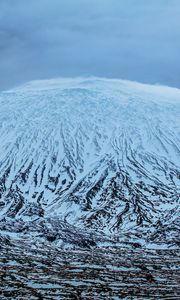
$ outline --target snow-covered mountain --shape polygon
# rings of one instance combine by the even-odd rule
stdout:
[[[178,238],[179,228],[180,164],[180,90],[166,87],[145,85],[127,81],[92,78],[61,79],[31,82],[13,90],[0,93],[0,229],[1,233],[40,235],[51,240],[65,239],[69,242],[84,234],[89,234],[88,239],[93,235],[113,237],[120,241],[131,241],[151,243],[166,243],[177,246],[180,242]]]

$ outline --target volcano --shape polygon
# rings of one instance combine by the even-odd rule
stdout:
[[[139,243],[145,247],[161,245],[175,247],[179,245],[180,155],[180,90],[167,87],[146,85],[129,81],[94,78],[61,79],[56,79],[30,82],[20,87],[0,93],[0,234],[13,234],[20,237],[29,235],[33,238],[41,237],[53,242],[60,240],[70,243],[83,243],[87,246],[105,239],[121,242],[132,242]]]

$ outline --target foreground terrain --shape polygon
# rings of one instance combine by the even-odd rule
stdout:
[[[180,291],[180,253],[175,250],[146,250],[133,247],[121,246],[94,248],[90,250],[86,249],[63,249],[40,242],[32,245],[30,241],[22,240],[13,240],[1,239],[1,251],[0,264],[1,268],[0,275],[1,286],[0,299],[52,299],[133,299],[179,299]]]

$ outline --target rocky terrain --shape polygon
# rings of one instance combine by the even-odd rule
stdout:
[[[143,299],[179,299],[180,291],[180,258],[179,251],[175,250],[151,250],[139,249],[136,245],[129,247],[121,245],[117,246],[94,248],[90,250],[85,248],[63,249],[60,247],[53,247],[47,243],[37,242],[32,245],[30,241],[24,240],[1,240],[1,249],[0,266],[3,267],[0,272],[1,280],[1,286],[0,299],[54,299]]]

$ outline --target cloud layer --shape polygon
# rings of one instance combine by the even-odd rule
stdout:
[[[151,83],[158,83],[180,87],[180,61],[179,57],[180,49],[180,0],[153,0],[149,1],[139,0],[35,0],[28,1],[19,0],[0,0],[0,89],[5,89],[29,80],[63,76],[89,76],[89,75],[121,78]]]

